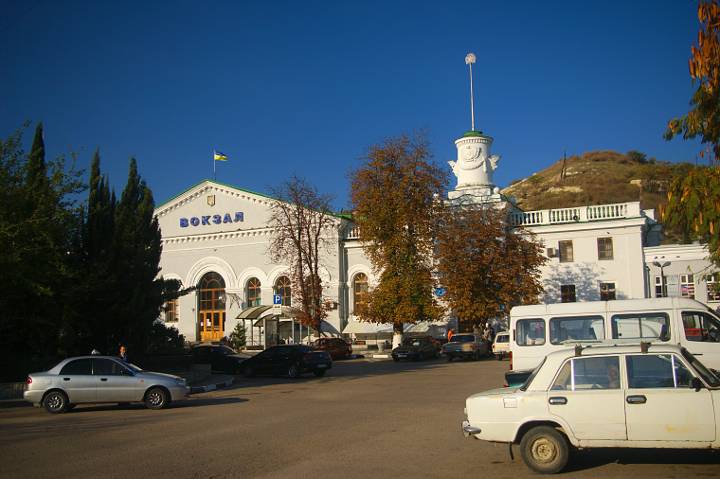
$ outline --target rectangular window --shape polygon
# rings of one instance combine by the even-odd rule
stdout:
[[[586,341],[605,340],[604,325],[604,318],[601,316],[583,316],[579,317],[550,318],[550,342],[553,344],[560,344],[565,341]]]
[[[165,313],[165,322],[178,322],[178,314],[177,307],[178,299],[173,299],[166,302],[164,307]]]
[[[663,290],[663,281],[662,277],[656,276],[655,277],[655,297],[657,298],[664,297]]]
[[[600,282],[600,298],[602,301],[615,300],[616,298],[616,291],[614,282]]]
[[[694,282],[694,274],[690,274],[686,275],[680,275],[680,292],[681,297],[685,297],[687,298],[694,299],[695,297]]]
[[[685,311],[681,313],[686,338],[688,341],[701,342],[720,342],[720,322],[708,313],[693,311]]]
[[[645,389],[646,388],[686,388],[691,386],[693,376],[679,358],[674,355],[662,354],[660,355],[648,354],[638,355],[627,356],[626,360],[629,388]]]
[[[613,260],[613,242],[612,238],[597,238],[598,254],[598,260]]]
[[[720,301],[720,272],[716,272],[706,276],[707,295],[708,301]]]
[[[645,313],[641,314],[634,314],[616,315],[612,316],[612,335],[613,339],[660,339],[664,341],[670,340],[670,324],[668,315],[665,313]]]
[[[576,302],[575,285],[561,285],[561,302],[563,303]]]
[[[569,390],[606,389],[619,389],[621,385],[619,371],[619,357],[615,356],[603,357],[575,358],[566,363],[560,370],[550,390]]]
[[[559,262],[574,262],[573,255],[573,245],[572,240],[568,240],[564,241],[559,241]]]
[[[516,335],[515,333],[516,343],[520,346],[526,346],[541,345],[545,344],[545,321],[542,319],[523,319],[516,322]]]

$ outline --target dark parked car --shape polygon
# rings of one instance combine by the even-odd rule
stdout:
[[[401,359],[419,360],[429,358],[438,358],[438,350],[436,342],[433,338],[429,337],[410,337],[404,338],[402,344],[396,348],[392,350],[392,357],[394,361],[398,361]]]
[[[232,348],[224,345],[201,344],[194,347],[192,351],[194,364],[210,364],[212,371],[223,372],[233,374],[239,374],[241,364],[251,356],[236,353]]]
[[[286,376],[294,379],[307,372],[312,372],[315,376],[320,377],[324,375],[326,371],[332,368],[332,360],[330,354],[324,351],[314,351],[309,346],[301,345],[280,345],[271,347],[244,361],[241,366],[241,371],[245,376],[250,377],[257,375],[263,375]]]
[[[340,338],[320,338],[314,341],[312,346],[315,351],[325,351],[329,353],[333,360],[349,357],[352,353],[352,348],[347,342]]]

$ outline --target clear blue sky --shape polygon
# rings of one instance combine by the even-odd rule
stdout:
[[[494,179],[500,187],[548,166],[563,155],[602,149],[639,150],[665,161],[695,161],[700,143],[661,139],[667,120],[686,111],[693,89],[686,66],[698,27],[694,0],[525,2],[321,1],[268,2],[0,0],[0,137],[6,137],[27,120],[44,122],[48,154],[54,156],[76,152],[81,167],[87,168],[94,149],[100,147],[103,168],[119,193],[126,179],[128,159],[134,155],[159,204],[201,180],[212,177],[212,148],[228,154],[230,162],[217,164],[218,180],[263,193],[292,173],[306,177],[323,191],[334,195],[336,208],[349,206],[349,173],[370,146],[390,136],[426,129],[436,160],[444,162],[455,157],[454,140],[470,128],[468,77],[464,56],[471,51],[479,57],[475,68],[477,127],[496,139],[492,150],[503,157]]]

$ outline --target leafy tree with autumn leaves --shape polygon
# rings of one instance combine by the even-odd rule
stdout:
[[[540,277],[540,268],[546,261],[540,244],[534,240],[530,232],[521,228],[512,228],[507,222],[507,211],[492,205],[463,204],[450,204],[445,212],[441,227],[438,232],[437,261],[440,280],[447,292],[443,298],[461,322],[484,328],[487,319],[505,317],[514,305],[536,302],[543,289]]]
[[[363,164],[351,174],[351,199],[364,250],[371,262],[380,281],[369,291],[367,308],[359,312],[360,320],[393,324],[395,345],[399,342],[405,324],[412,324],[419,321],[440,319],[442,311],[432,294],[434,284],[432,274],[436,227],[443,210],[442,202],[439,198],[447,182],[447,173],[432,161],[427,141],[421,136],[401,136],[370,147]]]
[[[698,34],[698,45],[691,47],[691,56],[689,62],[689,72],[693,81],[699,84],[690,102],[692,109],[684,116],[670,120],[664,136],[669,140],[682,133],[684,139],[700,137],[702,143],[710,144],[708,150],[700,153],[703,157],[708,152],[711,156],[711,161],[720,161],[720,9],[719,0],[708,0],[699,2],[698,9],[698,18],[701,24]]]
[[[691,78],[699,84],[691,100],[692,110],[682,117],[671,120],[664,137],[668,140],[681,133],[685,139],[700,137],[702,142],[708,144],[707,150],[701,152],[701,156],[710,155],[711,166],[692,169],[687,175],[674,179],[668,191],[668,203],[662,212],[663,219],[669,227],[676,225],[690,227],[689,237],[708,241],[712,261],[720,267],[720,165],[720,91],[720,5],[718,0],[700,1],[698,8],[698,17],[701,24],[698,36],[697,46],[692,46],[689,70]]]

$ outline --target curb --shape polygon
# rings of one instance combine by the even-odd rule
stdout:
[[[227,387],[230,387],[233,383],[235,379],[230,379],[219,383],[215,383],[202,386],[197,386],[191,387],[190,393],[192,394],[199,393],[208,392]]]

